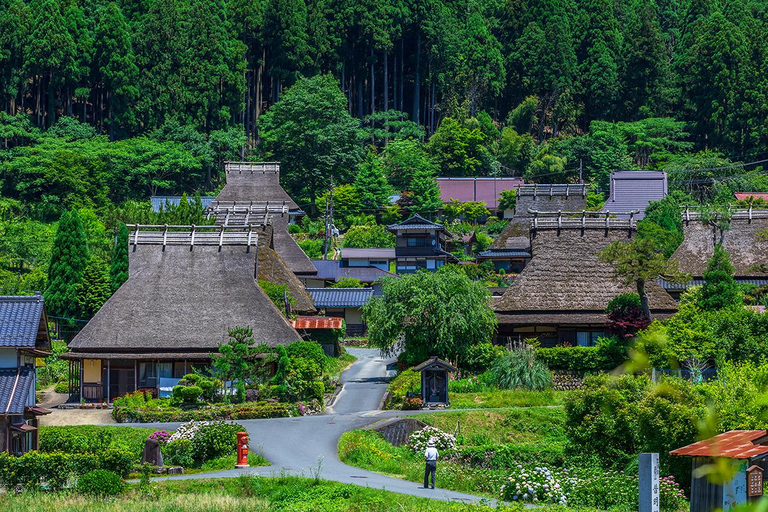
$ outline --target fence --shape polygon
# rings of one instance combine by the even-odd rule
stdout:
[[[663,376],[669,376],[678,377],[693,383],[707,382],[717,378],[717,370],[715,369],[696,370],[684,369],[662,369],[652,368],[651,379],[656,383]]]

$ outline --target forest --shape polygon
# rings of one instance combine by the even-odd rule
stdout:
[[[0,251],[0,287],[7,292],[45,289],[52,242],[61,215],[77,211],[86,233],[91,254],[101,261],[100,277],[109,262],[113,236],[122,222],[190,222],[199,217],[186,212],[151,213],[150,195],[214,195],[223,184],[223,162],[242,159],[280,161],[283,186],[314,220],[322,216],[332,175],[336,226],[353,234],[359,244],[389,242],[382,225],[414,212],[433,217],[442,206],[434,176],[519,176],[536,183],[588,182],[592,206],[600,206],[612,170],[661,169],[669,174],[670,190],[681,192],[680,201],[731,202],[735,190],[768,191],[764,167],[768,157],[768,5],[759,0],[457,0],[135,0],[82,2],[77,0],[0,0]],[[321,223],[309,220],[293,232],[312,257],[319,255]]]

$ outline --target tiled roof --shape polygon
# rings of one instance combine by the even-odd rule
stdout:
[[[164,208],[167,203],[173,206],[179,206],[182,196],[153,196],[150,198],[153,212],[159,212],[162,205]],[[205,209],[215,200],[215,196],[200,196],[201,206]],[[187,196],[188,202],[192,202],[194,200],[194,196]]]
[[[460,202],[476,201],[485,203],[488,208],[493,209],[498,208],[498,200],[502,191],[511,190],[524,184],[523,179],[518,177],[438,177],[436,180],[441,191],[441,201],[446,202],[453,200]]]
[[[507,258],[518,257],[525,257],[530,258],[531,256],[530,252],[525,251],[521,251],[498,249],[490,249],[479,253],[479,257],[503,257]]]
[[[737,200],[749,200],[751,197],[753,200],[760,199],[768,201],[768,192],[734,192],[734,195]]]
[[[640,219],[644,217],[646,208],[650,202],[662,199],[667,195],[667,174],[661,171],[620,171],[611,173],[610,180],[610,195],[603,207],[603,211],[618,212],[627,212],[636,210],[640,212],[636,217]]]
[[[657,282],[666,290],[686,290],[692,286],[703,285],[706,281],[703,279],[694,279],[686,283],[676,283],[670,282],[658,277]],[[751,284],[757,286],[761,286],[768,285],[768,278],[747,278],[735,277],[736,282],[740,284]]]
[[[343,325],[343,318],[339,317],[322,317],[300,316],[291,322],[295,329],[311,330],[320,329],[341,329]]]
[[[317,271],[317,275],[310,278],[316,279],[329,280],[337,281],[341,278],[353,278],[358,279],[364,283],[372,283],[382,277],[397,277],[397,275],[380,269],[376,267],[341,267],[339,260],[311,260]]]
[[[39,295],[31,296],[0,296],[0,347],[35,347],[44,309],[43,297]]]
[[[306,288],[312,297],[317,308],[335,308],[362,307],[373,296],[374,290],[371,288]]]
[[[768,444],[757,444],[758,440],[762,443],[768,442],[766,430],[732,430],[701,441],[670,451],[670,455],[704,457],[725,457],[733,459],[747,459],[768,453]]]
[[[18,415],[23,414],[26,406],[35,404],[27,403],[29,399],[31,390],[33,389],[35,380],[35,371],[33,367],[24,366],[19,368],[5,369],[0,369],[0,415]]]
[[[444,225],[432,222],[424,218],[417,214],[416,214],[408,219],[400,223],[387,226],[387,229],[391,231],[412,229],[419,230],[423,229],[428,230],[436,229],[439,230],[444,230]]]

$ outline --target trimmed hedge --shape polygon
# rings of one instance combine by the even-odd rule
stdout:
[[[21,485],[28,489],[38,489],[43,482],[47,483],[48,488],[52,490],[60,490],[66,486],[70,478],[78,478],[87,473],[99,469],[111,471],[125,478],[133,468],[132,453],[118,449],[109,449],[99,454],[87,453],[78,453],[72,454],[60,452],[44,453],[32,451],[17,457],[4,453],[0,453],[0,483],[7,487]]]
[[[140,408],[118,407],[113,412],[113,417],[120,423],[176,422],[253,419],[286,417],[290,417],[290,403],[256,402],[254,403],[215,405],[193,410],[184,410],[174,407],[152,408]]]
[[[137,463],[140,461],[145,442],[154,429],[122,427],[82,425],[80,426],[44,426],[40,427],[39,451],[45,453],[60,451],[67,453],[101,453],[112,448],[128,451],[132,454],[133,461]]]
[[[536,349],[537,358],[546,364],[550,370],[572,371],[580,374],[603,371],[611,371],[626,361],[626,347],[614,339],[605,338],[598,340],[598,346],[586,347],[581,346],[541,348]]]

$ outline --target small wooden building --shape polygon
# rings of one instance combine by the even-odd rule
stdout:
[[[692,457],[692,476],[690,512],[712,512],[719,509],[728,511],[737,505],[763,497],[763,475],[768,466],[768,430],[734,430],[670,451],[671,455]],[[712,464],[715,458],[723,458],[732,459],[737,466],[737,470],[731,480],[722,484],[714,483],[706,476],[696,476],[696,470],[707,464]]]
[[[449,405],[448,391],[449,373],[458,370],[450,364],[440,359],[436,355],[412,369],[421,373],[421,387],[422,401],[424,405],[435,405],[440,404]]]

